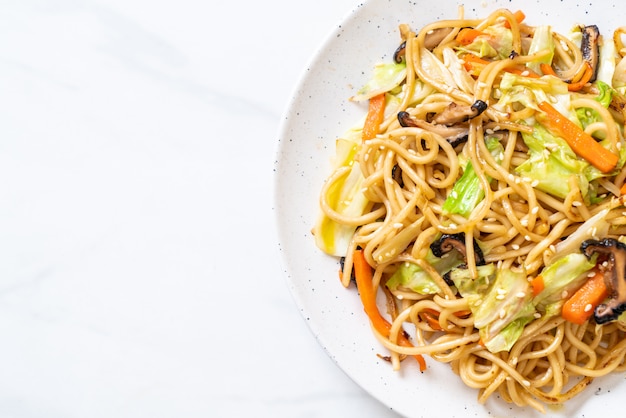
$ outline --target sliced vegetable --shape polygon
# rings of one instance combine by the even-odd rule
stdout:
[[[456,40],[460,44],[466,46],[474,42],[477,38],[481,36],[488,37],[489,35],[482,31],[472,28],[464,28],[459,31]]]
[[[474,325],[478,329],[482,341],[489,351],[494,352],[509,350],[522,333],[525,325],[532,320],[535,312],[529,283],[526,279],[525,274],[507,269],[496,269],[493,263],[478,267],[478,278],[472,278],[468,269],[452,269],[450,276],[462,296],[468,300],[468,305],[474,316]]]
[[[597,268],[595,268],[589,278],[585,282],[563,305],[561,316],[569,322],[581,325],[593,315],[596,308],[608,295],[608,290],[605,284],[604,274]]]
[[[590,82],[594,74],[593,69],[589,63],[585,63],[585,71],[583,75],[580,80],[576,82],[568,83],[568,91],[575,92],[580,90],[589,82]]]
[[[563,138],[577,155],[583,158],[604,173],[608,173],[614,169],[619,159],[618,155],[613,153],[594,140],[591,136],[545,101],[538,103],[538,107],[544,112],[545,117],[539,119],[539,122]]]
[[[406,66],[405,62],[396,63],[395,61],[391,63],[380,63],[375,66],[374,69],[372,78],[363,86],[350,99],[358,102],[367,100],[374,96],[394,90],[403,82],[406,77]]]
[[[590,164],[576,155],[562,138],[554,135],[544,127],[540,125],[535,125],[533,131],[529,133],[522,133],[522,137],[528,148],[528,158],[514,170],[521,176],[531,181],[534,188],[564,199],[571,191],[570,180],[575,179],[577,187],[580,191],[582,196],[586,198],[589,188]]]
[[[391,324],[381,315],[376,302],[376,293],[372,282],[373,276],[371,267],[367,262],[362,250],[358,249],[353,252],[353,262],[355,273],[355,278],[361,301],[368,317],[376,331],[385,337],[389,337],[391,328]],[[398,336],[398,344],[407,347],[413,347],[412,343],[401,333]],[[419,355],[412,356],[418,361],[420,368],[422,372],[426,370],[426,364],[423,356]]]
[[[369,98],[369,106],[362,133],[362,139],[366,140],[374,138],[378,134],[382,121],[384,120],[386,96],[385,92]]]
[[[545,283],[542,276],[538,275],[531,280],[530,285],[532,290],[533,296],[536,296],[542,292],[545,288]]]
[[[623,243],[613,238],[605,238],[601,240],[588,240],[583,242],[580,249],[585,256],[592,258],[597,255],[601,255],[604,260],[602,264],[604,270],[605,284],[608,290],[608,301],[597,306],[594,312],[594,319],[597,324],[603,324],[618,319],[621,314],[626,311],[626,244]]]
[[[526,16],[524,12],[520,10],[518,10],[513,13],[514,17],[518,24],[522,23],[526,17]],[[509,29],[511,28],[511,26],[508,20],[505,23],[505,27]]]
[[[528,55],[532,55],[540,52],[549,51],[549,53],[543,55],[539,58],[526,64],[528,68],[536,72],[540,72],[540,64],[544,63],[549,65],[552,61],[554,56],[555,46],[552,29],[550,25],[542,25],[536,27],[533,36],[528,52]]]
[[[403,262],[385,284],[392,292],[400,287],[406,288],[423,295],[439,293],[441,290],[431,276],[418,265],[410,262]],[[434,255],[432,251],[429,251],[425,259],[440,275],[443,275],[452,269],[462,264],[464,260],[461,254],[457,252],[446,257],[439,258]]]
[[[485,192],[482,187],[480,180],[473,167],[471,161],[468,161],[461,177],[457,180],[442,207],[443,212],[449,214],[455,213],[467,217],[484,198]],[[496,136],[489,136],[485,140],[487,148],[496,161],[500,162],[504,149]]]
[[[574,293],[582,284],[587,278],[587,274],[596,264],[596,257],[589,259],[584,255],[578,252],[574,252],[558,259],[543,269],[539,274],[542,278],[544,288],[533,297],[533,303],[537,308],[537,310],[551,316],[559,314],[564,300]]]

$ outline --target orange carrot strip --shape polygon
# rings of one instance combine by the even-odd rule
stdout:
[[[622,195],[626,195],[626,183],[625,183],[621,186],[620,190],[620,194]]]
[[[541,63],[540,66],[540,68],[543,74],[547,75],[558,76],[554,70],[551,65],[545,63]]]
[[[463,56],[463,64],[465,69],[473,75],[478,75],[483,68],[492,62],[479,57],[470,53],[468,53]],[[524,76],[532,78],[538,78],[541,76],[530,69],[517,66],[513,66],[504,69],[504,71],[518,75]]]
[[[519,10],[517,10],[517,11],[513,13],[514,17],[518,24],[522,22],[524,20],[526,16],[523,11]],[[511,28],[511,26],[508,20],[505,23],[505,27],[509,29]]]
[[[564,303],[561,314],[563,318],[570,322],[581,325],[592,316],[596,307],[608,296],[609,292],[606,286],[603,273],[598,268],[594,269],[595,275],[591,277]]]
[[[542,276],[538,274],[535,278],[531,280],[530,285],[532,290],[533,296],[537,296],[545,288],[545,284]]]
[[[586,68],[584,73],[580,80],[577,82],[569,83],[568,86],[568,91],[574,91],[572,92],[578,91],[583,88],[585,84],[588,83],[591,78],[593,74],[593,70],[590,64],[586,62],[585,61]]]
[[[380,313],[376,301],[376,294],[372,282],[372,270],[365,257],[362,250],[354,250],[353,262],[355,273],[355,278],[362,303],[365,311],[376,331],[387,338],[390,336],[391,325]],[[399,333],[398,340],[399,345],[406,347],[413,347],[410,341],[403,335]],[[424,357],[418,354],[413,356],[418,362],[422,372],[426,370],[426,365]]]
[[[614,169],[618,161],[618,156],[605,148],[592,137],[546,102],[542,102],[537,105],[545,114],[545,117],[539,119],[539,122],[564,139],[576,154],[590,163],[604,173],[607,173]]]
[[[479,30],[471,28],[464,28],[459,31],[456,37],[457,42],[462,45],[468,45],[472,43],[477,37],[482,36],[490,36],[487,34]]]
[[[375,137],[379,132],[380,126],[384,118],[385,103],[386,103],[385,93],[381,93],[370,98],[368,111],[362,133],[362,138],[364,141]]]

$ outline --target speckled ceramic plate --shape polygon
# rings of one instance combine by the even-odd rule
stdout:
[[[528,408],[522,409],[505,403],[495,395],[485,406],[477,403],[477,391],[466,387],[447,365],[430,360],[427,372],[420,374],[415,363],[407,361],[401,371],[394,373],[388,363],[380,360],[375,354],[385,352],[372,335],[355,290],[342,288],[337,278],[338,265],[336,260],[324,255],[316,248],[310,231],[318,214],[318,193],[330,169],[330,159],[334,152],[334,140],[365,114],[366,108],[347,100],[366,80],[376,62],[389,59],[399,42],[398,25],[406,22],[416,29],[432,20],[456,18],[458,3],[453,0],[372,0],[357,7],[328,38],[312,61],[289,106],[281,130],[276,163],[275,206],[281,250],[289,287],[303,315],[319,342],[342,369],[356,382],[373,396],[403,415],[413,417],[447,417],[498,416],[532,417],[542,415]],[[567,31],[576,23],[597,24],[603,33],[611,35],[614,28],[626,24],[626,3],[619,1],[578,2],[558,0],[468,0],[464,2],[466,17],[483,17],[496,8],[522,9],[529,24],[551,24],[556,30]],[[568,417],[595,417],[618,412],[624,390],[623,375],[597,379],[585,393],[564,406],[548,410],[548,415]]]

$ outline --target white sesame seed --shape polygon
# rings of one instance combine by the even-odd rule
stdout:
[[[393,226],[394,228],[399,229],[403,227],[404,226],[403,223],[397,222],[399,223],[394,223]]]
[[[593,306],[590,304],[586,304],[584,308],[584,312],[588,312],[592,310]]]
[[[567,290],[564,290],[561,294],[561,299],[566,299],[568,297],[569,293]]]
[[[505,297],[505,295],[500,294],[496,296],[496,300],[503,300]]]
[[[453,223],[452,223],[448,226],[451,226],[449,227],[453,229],[457,228],[457,225]]]
[[[496,291],[499,295],[503,295],[507,293],[507,291],[506,290],[502,288],[498,288]]]
[[[596,274],[596,272],[594,271],[592,271],[588,273],[587,276],[589,278],[591,278],[595,276]]]
[[[501,309],[499,313],[499,318],[502,319],[506,316],[506,311],[503,309]]]
[[[515,295],[519,298],[524,298],[526,295],[526,293],[522,291],[519,292]]]
[[[521,75],[524,76],[528,76],[530,74],[528,70],[526,70],[522,72]]]
[[[582,206],[582,203],[579,201],[574,201],[573,200],[572,205],[576,207]]]
[[[527,227],[529,223],[528,219],[525,218],[520,220],[520,224],[525,227]]]
[[[538,213],[539,209],[539,207],[537,206],[533,207],[531,210],[531,214],[536,215]]]
[[[522,383],[525,387],[530,387],[531,385],[531,383],[527,380],[523,380]]]
[[[534,318],[537,319],[541,318],[541,314],[537,312],[533,314]]]
[[[535,180],[531,183],[531,187],[535,188],[536,187],[539,185],[539,180]]]
[[[521,247],[517,244],[512,244],[511,247],[513,250],[519,250],[520,248]]]
[[[526,241],[531,241],[531,237],[529,235],[525,235],[524,238]]]

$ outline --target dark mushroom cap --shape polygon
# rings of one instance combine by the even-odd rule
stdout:
[[[609,292],[609,298],[608,302],[598,305],[594,312],[594,318],[597,324],[602,324],[617,319],[622,312],[626,311],[626,245],[616,239],[610,238],[605,238],[601,240],[595,240],[591,239],[583,242],[580,247],[581,251],[586,257],[590,258],[595,254],[601,254],[606,256],[607,261],[604,276],[606,285]]]
[[[461,253],[467,264],[467,255],[465,239],[465,234],[461,232],[456,234],[444,234],[430,245],[430,249],[436,257],[441,257],[446,254],[455,249]],[[476,265],[484,265],[485,261],[482,251],[475,240],[473,244],[476,261]]]

